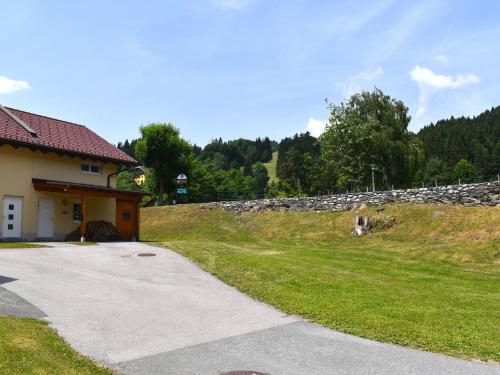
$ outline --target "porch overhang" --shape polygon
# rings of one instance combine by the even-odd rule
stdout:
[[[128,220],[132,219],[132,229],[127,232],[131,240],[132,239],[138,240],[139,232],[139,217],[140,213],[139,206],[139,202],[147,193],[112,188],[100,186],[85,184],[69,182],[51,180],[32,178],[33,188],[38,191],[52,192],[76,195],[81,196],[81,214],[80,233],[84,236],[86,228],[87,214],[87,197],[103,197],[116,199],[117,207],[125,203],[122,202],[128,202],[129,208],[126,216]],[[122,234],[122,229],[117,219],[117,228],[119,233]],[[118,208],[115,213],[118,215]]]
[[[38,191],[43,191],[63,193],[78,195],[94,196],[114,198],[123,200],[138,201],[148,193],[111,188],[100,186],[70,182],[51,180],[33,178],[32,181],[34,189]]]

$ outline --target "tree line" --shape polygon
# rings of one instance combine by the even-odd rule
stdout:
[[[179,130],[171,124],[151,124],[140,128],[141,138],[117,144],[119,148],[137,159],[148,168],[147,185],[142,187],[163,202],[175,197],[176,184],[175,177],[180,173],[188,174],[189,181],[189,197],[179,197],[192,202],[284,196],[311,195],[371,190],[374,185],[376,189],[404,188],[494,179],[500,172],[500,107],[493,108],[475,117],[452,118],[428,125],[415,134],[408,129],[411,118],[404,103],[385,94],[379,88],[355,94],[340,104],[328,103],[329,117],[324,133],[317,139],[307,132],[284,138],[278,143],[266,137],[253,140],[241,139],[229,141],[215,139],[203,148],[190,144],[181,138]],[[124,170],[119,174],[119,187],[139,189],[133,182],[134,171]],[[278,181],[269,183],[268,169],[263,164],[270,161],[275,150],[278,154],[276,169]]]
[[[268,192],[268,172],[263,163],[271,161],[273,152],[277,146],[277,142],[271,141],[268,137],[251,140],[243,139],[224,141],[220,138],[214,140],[203,148],[196,145],[191,145],[180,137],[180,131],[171,124],[151,124],[140,128],[141,138],[118,143],[118,148],[137,159],[148,168],[145,186],[138,186],[133,179],[138,174],[134,170],[126,169],[118,174],[118,187],[126,189],[149,191],[161,204],[175,199],[179,201],[200,202],[218,200],[247,199],[264,198]],[[177,186],[175,178],[180,172],[188,175],[188,196],[180,196],[175,193]]]
[[[423,180],[433,177],[444,182],[457,179],[454,174],[467,172],[466,180],[477,180],[482,179],[486,180],[496,177],[500,172],[500,106],[489,109],[474,118],[464,117],[439,120],[436,124],[431,124],[421,129],[418,134],[424,145],[424,151],[428,161],[427,168],[423,169],[416,179]]]

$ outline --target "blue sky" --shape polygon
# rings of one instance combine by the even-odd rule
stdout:
[[[89,1],[0,1],[3,16],[0,21],[0,104],[85,124],[111,142],[138,137],[138,126],[152,122],[173,122],[181,131],[182,136],[194,143],[204,145],[214,138],[230,139],[269,136],[276,140],[310,129],[317,135],[328,116],[324,99],[338,103],[351,93],[376,86],[406,103],[413,118],[410,128],[416,130],[429,122],[453,115],[474,115],[500,103],[500,1],[401,1],[389,0],[373,1],[269,0]]]

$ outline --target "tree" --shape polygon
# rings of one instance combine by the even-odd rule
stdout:
[[[309,193],[313,184],[315,167],[318,161],[320,154],[320,147],[315,138],[307,132],[302,134],[297,134],[292,138],[286,138],[281,141],[279,145],[279,151],[276,169],[277,175],[289,188],[296,192]]]
[[[485,111],[474,118],[464,117],[457,118],[453,117],[433,123],[423,128],[418,132],[418,136],[423,142],[425,149],[426,158],[437,157],[446,162],[449,166],[453,166],[462,159],[468,160],[476,169],[480,175],[487,179],[494,177],[499,173],[500,161],[498,157],[495,157],[495,151],[500,140],[500,106]]]
[[[214,178],[217,192],[217,198],[220,200],[231,200],[254,199],[256,198],[255,189],[255,179],[251,176],[246,176],[241,169],[232,168],[228,170],[212,170],[212,174]]]
[[[124,143],[120,142],[118,142],[117,147],[126,153],[130,156],[134,158],[136,157],[135,154],[135,144],[137,143],[137,139],[133,139],[130,143],[127,138]]]
[[[195,158],[191,158],[187,172],[189,176],[188,184],[189,198],[189,202],[203,202],[212,201],[217,199],[217,190],[213,171],[214,167],[205,165]]]
[[[463,183],[468,183],[475,182],[479,180],[479,176],[477,171],[475,167],[471,163],[464,159],[462,159],[456,163],[453,169],[453,176],[456,181],[460,180]]]
[[[198,146],[195,143],[193,146],[193,155],[196,157],[200,156],[200,155],[202,152],[202,148]]]
[[[175,180],[177,175],[186,171],[189,164],[192,148],[190,144],[181,138],[179,130],[171,124],[157,123],[153,123],[140,128],[141,137],[137,142],[135,148],[135,153],[138,159],[148,168],[152,170],[150,178],[150,185],[152,192],[162,197],[164,193],[172,193],[176,187]]]
[[[252,166],[252,175],[255,180],[255,191],[259,197],[260,196],[267,192],[269,178],[268,174],[267,169],[262,163],[258,162]]]
[[[496,143],[492,153],[492,159],[493,161],[491,169],[491,175],[494,176],[498,176],[500,173],[500,138]]]
[[[224,142],[221,138],[212,140],[201,152],[198,157],[205,163],[209,163],[214,160],[224,169],[245,167],[245,173],[251,176],[251,167],[257,162],[269,162],[272,158],[272,143],[267,137],[263,139],[258,138],[254,141],[240,138],[240,139]]]
[[[140,191],[141,189],[137,184],[134,179],[135,176],[134,173],[127,170],[124,170],[117,174],[117,188],[120,189],[129,190]]]
[[[419,185],[422,183],[426,184],[445,183],[450,182],[450,174],[448,166],[444,161],[436,157],[431,157],[426,163],[424,167],[416,173],[415,180],[414,182]]]
[[[424,156],[421,144],[408,130],[410,119],[407,108],[402,101],[396,100],[386,95],[379,89],[375,88],[372,92],[364,91],[354,95],[345,103],[329,105],[330,112],[329,121],[325,131],[320,138],[321,150],[321,156],[325,170],[334,174],[325,181],[335,181],[337,189],[361,190],[371,184],[371,166],[374,165],[377,171],[376,176],[378,186],[383,185],[388,187],[392,184],[399,186],[410,185],[417,168],[423,163]]]

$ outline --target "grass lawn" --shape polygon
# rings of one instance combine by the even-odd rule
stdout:
[[[63,375],[89,374],[96,375],[110,375],[115,373],[97,365],[87,358],[80,355],[69,347],[58,335],[43,322],[29,319],[20,319],[0,316],[0,374],[7,375],[21,374],[26,375],[58,374]]]
[[[269,179],[269,183],[274,182],[278,182],[278,179],[276,175],[276,169],[278,154],[277,150],[276,152],[273,152],[272,156],[272,160],[268,162],[263,164],[266,168],[268,172]]]
[[[24,248],[42,248],[47,246],[41,245],[28,243],[22,242],[0,242],[0,249],[9,248],[7,249]]]
[[[367,338],[409,346],[460,357],[499,361],[500,357],[500,222],[500,207],[481,208],[449,206],[396,204],[388,206],[381,214],[372,207],[361,211],[384,224],[389,217],[396,218],[393,226],[359,238],[350,235],[355,213],[298,213],[270,212],[235,214],[218,210],[199,209],[196,205],[146,208],[141,211],[142,239],[176,250],[222,280],[257,299],[264,301],[286,312],[299,315],[328,327]]]

